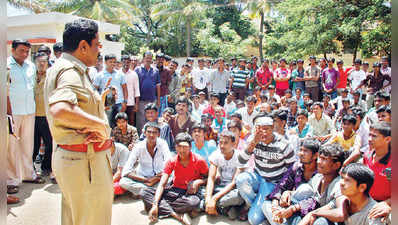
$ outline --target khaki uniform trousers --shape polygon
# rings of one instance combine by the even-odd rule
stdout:
[[[32,180],[36,179],[36,174],[34,170],[32,157],[33,153],[34,136],[35,114],[30,114],[26,115],[13,115],[14,123],[14,130],[15,134],[19,139],[10,134],[7,154],[7,185],[19,185],[22,180]]]
[[[65,150],[57,146],[53,154],[52,168],[62,193],[62,210],[61,217],[62,225],[110,225],[111,223],[113,196],[113,184],[110,160],[111,155],[109,150],[94,152],[92,144],[89,144],[87,152],[77,152]]]

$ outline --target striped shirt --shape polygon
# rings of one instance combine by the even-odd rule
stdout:
[[[235,88],[245,88],[246,86],[246,79],[249,79],[250,77],[250,71],[246,70],[244,70],[236,69],[231,72],[231,76],[233,79],[232,87]]]
[[[238,159],[242,165],[246,164],[249,160],[252,154],[254,154],[255,165],[254,169],[258,174],[269,182],[276,183],[280,181],[284,174],[288,169],[295,161],[296,159],[294,151],[292,147],[286,139],[282,136],[278,134],[274,133],[274,139],[271,143],[267,144],[260,142],[256,145],[252,153],[248,153],[247,150],[243,151],[240,151]],[[250,136],[248,142],[249,143],[254,136]]]

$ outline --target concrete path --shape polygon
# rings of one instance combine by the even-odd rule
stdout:
[[[7,224],[12,225],[60,225],[61,196],[59,187],[47,181],[45,184],[33,184],[23,183],[20,187],[20,192],[14,195],[18,197],[22,200],[19,204],[12,205],[8,205],[8,209]],[[114,201],[113,208],[112,225],[142,225],[150,224],[142,202],[137,200],[133,200],[128,196],[121,196]],[[214,217],[203,214],[193,220],[193,224],[203,224],[224,225],[228,224],[235,225],[249,224],[246,222],[232,221],[227,218],[222,216]],[[175,220],[171,218],[159,220],[156,224],[163,225],[168,225],[181,224]]]

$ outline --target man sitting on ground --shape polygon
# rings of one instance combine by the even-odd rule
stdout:
[[[111,165],[113,177],[114,188],[114,192],[115,196],[124,194],[125,190],[120,186],[119,182],[121,178],[123,168],[129,157],[130,152],[126,146],[120,143],[117,143],[113,142],[111,149]]]
[[[266,196],[268,200],[264,202],[262,209],[269,223],[273,225],[280,224],[285,218],[289,224],[293,224],[296,219],[297,215],[304,216],[307,212],[304,210],[299,211],[294,208],[296,204],[300,205],[302,209],[305,207],[301,204],[303,200],[310,198],[313,194],[312,188],[308,184],[309,180],[316,174],[318,153],[320,144],[316,139],[305,139],[301,145],[298,154],[300,161],[295,163],[289,169],[270,195]]]
[[[193,214],[193,211],[199,208],[200,199],[196,194],[201,186],[207,183],[208,167],[206,161],[201,157],[191,152],[191,143],[192,139],[190,135],[186,133],[179,133],[175,138],[177,155],[167,161],[159,184],[157,188],[150,187],[143,190],[142,199],[150,221],[155,222],[159,216],[164,217],[172,216],[173,217],[185,225],[191,224],[189,213]],[[172,186],[166,187],[166,185],[170,176],[174,171],[174,176]]]
[[[158,124],[153,122],[148,122],[144,127],[144,131],[146,138],[138,143],[136,145],[130,155],[128,160],[125,165],[122,172],[122,177],[119,184],[123,188],[131,192],[134,199],[140,197],[140,191],[146,187],[154,186],[159,182],[162,175],[162,172],[165,166],[165,162],[171,157],[167,143],[163,139],[159,138],[160,132],[160,128]],[[138,162],[138,166],[135,167],[136,162]]]
[[[215,215],[220,214],[227,215],[231,219],[236,219],[237,215],[237,207],[243,204],[244,200],[240,196],[237,189],[235,187],[235,180],[240,172],[244,171],[244,167],[242,167],[238,160],[238,152],[234,147],[235,135],[230,131],[224,131],[220,134],[219,149],[211,154],[209,159],[210,163],[209,175],[206,190],[205,210],[210,215]],[[220,177],[219,180],[215,178],[218,173]]]

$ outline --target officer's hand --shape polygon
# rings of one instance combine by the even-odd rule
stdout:
[[[152,206],[151,210],[149,212],[149,220],[152,222],[156,222],[158,217],[158,206]]]

